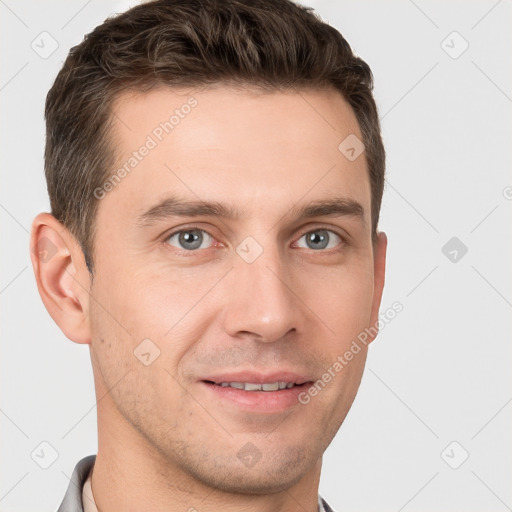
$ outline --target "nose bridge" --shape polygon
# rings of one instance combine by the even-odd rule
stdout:
[[[231,274],[231,286],[225,319],[225,329],[232,337],[243,333],[250,333],[261,341],[270,342],[280,340],[292,329],[297,327],[298,314],[296,301],[290,285],[290,274],[283,259],[283,255],[276,244],[267,243],[263,246],[254,240],[244,240],[238,247],[233,270]]]

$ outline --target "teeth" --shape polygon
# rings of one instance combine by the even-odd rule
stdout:
[[[279,382],[259,384],[259,383],[228,382],[223,382],[219,384],[216,384],[222,387],[230,387],[247,391],[274,391],[292,388],[295,384],[292,382]]]
[[[245,383],[245,390],[248,391],[257,391],[262,389],[262,385],[261,384],[251,383]]]

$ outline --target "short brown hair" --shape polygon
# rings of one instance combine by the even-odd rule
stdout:
[[[358,121],[363,138],[371,188],[371,208],[372,236],[375,241],[384,184],[385,158],[377,109],[372,93],[373,77],[369,66],[353,53],[348,43],[337,30],[321,20],[312,8],[299,5],[290,0],[154,0],[134,7],[123,13],[109,18],[84,37],[83,41],[72,49],[47,96],[45,109],[46,127],[45,171],[52,214],[70,230],[82,247],[88,268],[93,273],[93,241],[98,200],[92,192],[108,178],[115,154],[109,138],[113,102],[120,93],[127,90],[148,91],[158,86],[181,87],[198,87],[232,82],[269,91],[334,87],[351,106]]]

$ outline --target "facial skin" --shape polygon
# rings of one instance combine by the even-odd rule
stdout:
[[[335,90],[262,94],[223,86],[200,92],[160,89],[144,94],[123,94],[113,107],[117,120],[112,133],[119,168],[144,144],[148,135],[192,96],[198,102],[138,165],[99,202],[95,233],[94,278],[91,284],[81,249],[67,230],[48,214],[40,214],[33,223],[32,246],[46,236],[59,250],[47,263],[32,256],[39,290],[49,313],[73,342],[89,343],[98,403],[98,454],[91,483],[98,508],[104,511],[225,510],[316,511],[322,455],[344,420],[359,387],[366,357],[366,347],[307,404],[298,403],[266,412],[230,399],[201,380],[211,376],[244,370],[263,375],[287,370],[315,382],[350,346],[359,333],[376,322],[384,283],[386,236],[381,232],[372,246],[370,213],[371,193],[364,154],[351,163],[337,148],[350,133],[362,138],[353,111]],[[223,203],[240,212],[240,219],[215,216],[159,217],[144,223],[138,218],[170,195],[186,200]],[[299,220],[293,211],[314,201],[342,198],[361,204],[363,215],[319,216]],[[263,252],[250,264],[236,250],[250,236]],[[151,355],[157,346],[160,355],[147,367],[133,353],[146,338]],[[327,248],[316,248],[304,235],[311,232],[330,237]],[[197,249],[187,250],[193,243],[171,233],[188,229],[200,237]],[[252,465],[236,454],[243,448],[260,459]]]

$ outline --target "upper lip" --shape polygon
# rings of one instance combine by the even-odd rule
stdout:
[[[293,383],[298,385],[315,380],[310,377],[293,371],[284,371],[278,370],[264,373],[249,370],[226,373],[220,373],[212,374],[198,380],[205,381],[210,381],[215,383],[230,382],[236,382],[262,384],[269,383],[282,382]]]

